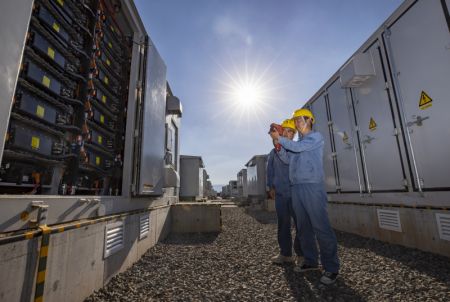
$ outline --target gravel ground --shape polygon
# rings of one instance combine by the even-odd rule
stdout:
[[[337,232],[340,259],[342,264],[341,272],[336,283],[327,287],[321,286],[319,282],[320,272],[294,273],[292,265],[277,266],[270,263],[269,258],[278,252],[276,237],[275,217],[271,214],[253,211],[246,211],[242,208],[224,208],[222,216],[223,220],[223,232],[217,234],[173,235],[163,242],[150,249],[137,263],[125,272],[114,277],[107,286],[89,297],[86,301],[450,301],[450,259],[345,233]]]

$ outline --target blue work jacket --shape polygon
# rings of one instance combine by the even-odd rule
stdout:
[[[305,183],[320,183],[324,181],[323,164],[323,156],[324,140],[322,135],[318,132],[312,131],[305,136],[300,138],[296,141],[292,141],[283,137],[279,137],[279,142],[283,148],[278,153],[279,158],[285,163],[289,163],[289,174],[290,184],[293,185]]]
[[[274,187],[276,194],[283,196],[291,196],[289,174],[289,165],[281,160],[275,149],[272,149],[268,156],[267,167],[267,189],[269,190]]]

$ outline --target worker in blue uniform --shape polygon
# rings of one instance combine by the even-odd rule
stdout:
[[[297,225],[296,220],[292,206],[291,192],[289,178],[289,165],[280,160],[275,148],[269,153],[267,165],[267,190],[271,198],[275,198],[275,205],[277,216],[278,228],[277,232],[278,242],[280,250],[279,254],[271,258],[271,262],[278,264],[295,262],[295,260],[292,256],[292,237],[291,233],[292,219],[293,217],[296,229],[297,231]],[[296,133],[295,125],[293,121],[287,118],[281,125],[283,129],[283,137],[284,137],[292,141]],[[294,250],[298,260],[301,258],[302,254],[297,233],[294,239]]]
[[[323,152],[324,140],[321,134],[312,130],[314,119],[312,112],[306,109],[299,109],[294,112],[293,117],[296,127],[299,132],[299,137],[297,141],[292,141],[281,136],[273,130],[270,134],[275,143],[279,143],[283,147],[278,153],[280,159],[289,164],[289,173],[294,211],[297,218],[300,242],[304,257],[304,263],[294,269],[298,272],[302,272],[318,269],[318,252],[315,239],[317,238],[320,250],[320,258],[324,271],[320,280],[325,285],[334,283],[338,275],[340,265],[337,252],[337,242],[335,234],[330,224],[327,211],[327,197],[324,184],[323,165]]]

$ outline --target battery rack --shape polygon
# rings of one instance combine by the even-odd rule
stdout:
[[[102,0],[35,0],[11,113],[0,172],[0,193],[15,194],[108,195],[119,195],[121,191],[124,138],[131,46],[130,39],[123,34],[116,22],[114,10]]]

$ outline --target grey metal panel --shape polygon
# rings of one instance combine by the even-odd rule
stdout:
[[[200,182],[200,175],[202,170],[200,167],[200,160],[197,158],[187,158],[181,157],[180,164],[180,196],[187,197],[192,197],[199,196]]]
[[[339,182],[341,191],[361,191],[362,175],[359,169],[359,154],[356,152],[358,143],[356,136],[353,132],[353,114],[349,105],[348,96],[348,90],[341,88],[339,78],[327,89],[328,93],[330,111],[335,145]]]
[[[237,180],[239,193],[239,196],[243,197],[247,197],[248,195],[247,173],[247,169],[241,169],[237,175]]]
[[[248,190],[247,173],[247,169],[243,169],[242,172],[242,187],[243,187],[242,191],[243,197],[247,197],[248,195]]]
[[[153,43],[149,40],[147,51],[146,81],[145,85],[144,112],[142,130],[142,138],[139,182],[138,193],[150,195],[162,195],[163,181],[164,158],[165,152],[165,143],[166,81],[166,66],[163,61]]]
[[[394,123],[388,93],[386,89],[382,63],[377,42],[367,51],[371,56],[374,64],[376,76],[371,78],[358,88],[353,88],[355,98],[354,102],[358,125],[360,130],[361,144],[364,149],[365,161],[369,183],[372,191],[383,190],[405,190],[405,178],[402,169],[402,161],[395,131]],[[372,121],[374,127],[370,127]]]
[[[259,155],[253,157],[247,164],[247,174],[248,196],[261,196],[265,195],[266,189],[266,175],[267,155]]]
[[[185,197],[196,197],[200,198],[203,197],[203,188],[204,184],[203,173],[203,162],[200,156],[183,156],[182,154],[180,161],[180,196]]]
[[[2,14],[0,21],[0,39],[1,43],[0,52],[0,137],[4,138],[8,127],[9,117],[12,104],[12,100],[16,85],[20,65],[24,47],[26,35],[31,14],[33,0],[25,0],[21,1],[13,0],[2,0],[0,3],[0,10]],[[0,139],[0,163],[2,157],[4,145],[4,140]]]
[[[171,114],[175,114],[180,116],[181,118],[182,114],[182,105],[180,101],[177,97],[173,96],[169,96],[167,99],[167,112]]]
[[[440,1],[419,1],[391,27],[390,43],[391,55],[390,60],[395,67],[395,76],[399,87],[396,87],[403,103],[406,122],[409,127],[412,148],[415,156],[419,177],[423,183],[423,188],[449,188],[450,162],[448,158],[450,150],[450,134],[448,122],[448,117],[450,110],[450,33],[442,9]],[[432,98],[432,106],[422,110],[419,107],[422,91]],[[415,178],[416,188],[418,184]]]
[[[247,177],[248,191],[248,195],[257,195],[257,171],[258,169],[256,165],[252,166],[250,164],[247,168]]]
[[[315,119],[314,129],[319,132],[323,135],[325,144],[324,147],[324,154],[323,163],[325,178],[325,184],[327,192],[336,192],[336,186],[337,186],[334,169],[334,160],[333,151],[331,145],[330,131],[329,130],[328,119],[325,96],[324,93],[311,103],[311,111],[313,112]]]
[[[198,172],[199,174],[198,191],[198,195],[201,199],[203,197],[204,189],[204,181],[205,181],[203,173],[204,169],[200,168],[199,168]]]

